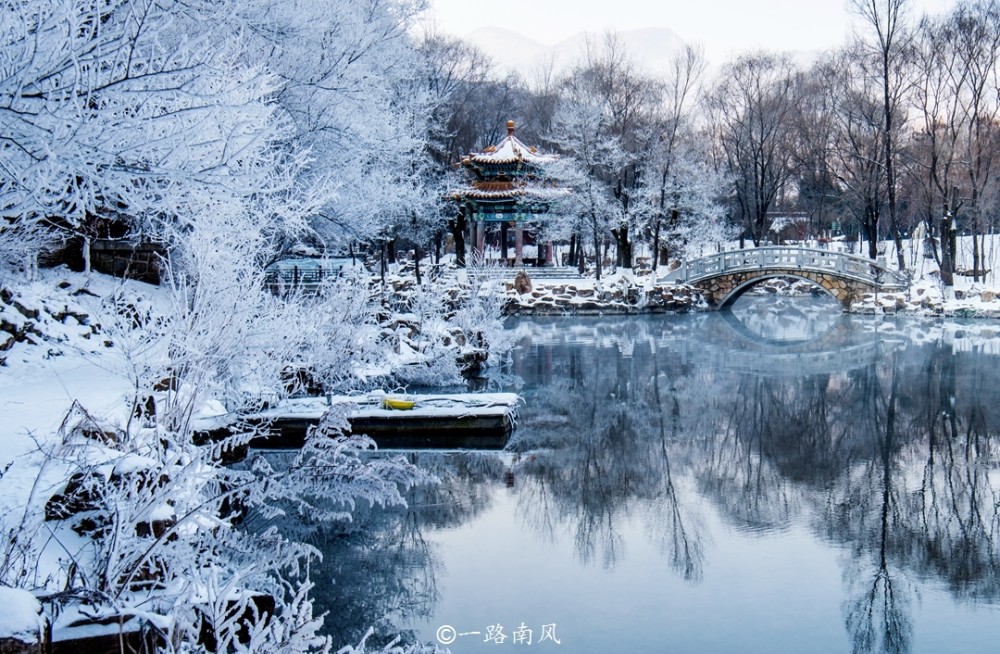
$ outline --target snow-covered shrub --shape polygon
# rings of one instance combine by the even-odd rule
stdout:
[[[447,307],[445,295],[436,288],[411,288],[404,305],[396,305],[406,313],[394,313],[382,325],[390,333],[387,341],[395,352],[392,380],[401,385],[443,386],[461,383],[461,373],[450,331],[451,326],[447,320]]]
[[[337,651],[336,654],[449,654],[450,650],[440,648],[432,644],[415,644],[406,646],[400,645],[398,638],[392,641],[383,647],[379,648],[371,648],[367,645],[367,641],[373,634],[373,630],[369,630],[368,632],[357,646],[348,645]]]
[[[7,533],[10,539],[0,571],[0,583],[40,590],[59,626],[59,612],[97,616],[136,616],[143,619],[163,652],[233,651],[260,652],[329,651],[330,642],[318,634],[323,620],[312,613],[308,562],[319,555],[314,548],[289,538],[274,523],[257,530],[242,524],[248,514],[274,520],[287,511],[310,521],[350,520],[356,501],[372,506],[404,505],[401,489],[430,479],[400,457],[364,460],[362,454],[374,445],[368,438],[342,435],[348,424],[343,408],[333,411],[315,431],[288,467],[272,467],[262,457],[243,467],[219,466],[221,453],[246,443],[253,431],[212,442],[196,446],[191,431],[172,432],[161,425],[139,428],[127,439],[76,405],[63,422],[59,447],[49,453],[48,461],[74,474],[43,521],[36,514]],[[44,579],[27,574],[40,560],[57,562]]]
[[[513,337],[504,327],[505,310],[509,300],[503,280],[506,276],[489,264],[479,261],[472,261],[468,269],[469,293],[464,297],[451,318],[451,322],[461,328],[467,336],[467,347],[485,348],[488,352],[490,361],[497,365],[503,361],[514,345]]]

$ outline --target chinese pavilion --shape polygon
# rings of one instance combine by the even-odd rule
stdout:
[[[481,256],[484,250],[487,223],[500,223],[504,253],[506,249],[506,226],[515,227],[515,265],[521,265],[525,222],[536,222],[549,211],[551,202],[568,192],[544,180],[543,166],[558,160],[558,155],[541,155],[536,148],[527,146],[514,136],[515,121],[507,121],[507,137],[498,144],[478,153],[472,153],[462,159],[460,164],[474,176],[468,187],[455,191],[452,196],[470,225],[472,245]]]

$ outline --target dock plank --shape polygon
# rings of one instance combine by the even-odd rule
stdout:
[[[287,400],[272,408],[249,417],[248,422],[268,425],[268,435],[251,441],[250,447],[265,449],[284,449],[301,447],[310,428],[318,424],[329,409],[339,403],[351,406],[347,417],[353,433],[369,435],[381,449],[408,449],[431,448],[462,449],[502,449],[506,444],[516,424],[519,396],[511,393],[488,394],[422,395],[405,395],[406,399],[415,401],[413,408],[404,410],[382,408],[380,396],[309,398]]]

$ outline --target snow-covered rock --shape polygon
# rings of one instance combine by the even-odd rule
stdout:
[[[507,283],[507,300],[506,313],[513,315],[525,315],[574,314],[579,315],[684,312],[707,308],[704,298],[696,288],[686,285],[648,285],[620,276],[601,283],[588,279],[559,281],[555,280],[540,280],[533,283],[530,292],[520,293],[514,283]]]
[[[30,644],[38,643],[43,619],[41,603],[29,592],[24,590],[0,586],[0,605],[3,609],[0,613],[0,651],[9,651],[3,647],[3,641],[12,640]]]

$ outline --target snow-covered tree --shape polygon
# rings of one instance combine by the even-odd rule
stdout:
[[[617,205],[610,231],[616,247],[616,264],[628,268],[632,268],[632,252],[638,220],[634,199],[642,174],[641,162],[649,145],[646,138],[654,110],[660,99],[659,94],[660,86],[651,78],[642,73],[632,60],[620,39],[613,33],[607,33],[599,45],[588,41],[583,62],[573,70],[565,81],[563,104],[584,102],[601,110],[601,119],[593,126],[601,128],[600,138],[607,140],[613,139],[623,155],[611,166],[612,161],[606,158],[602,170],[590,169],[609,189]]]
[[[585,239],[589,239],[594,249],[596,273],[599,280],[603,270],[602,247],[610,235],[610,230],[619,225],[623,219],[622,209],[606,179],[621,170],[628,158],[618,138],[608,134],[606,112],[580,89],[570,85],[555,117],[552,139],[562,153],[558,161],[548,166],[547,173],[572,190],[570,195],[558,203],[555,212],[556,220],[552,227],[554,238],[575,236],[578,252],[582,253]],[[578,266],[583,269],[584,257],[578,253]]]
[[[729,179],[713,168],[694,149],[682,147],[672,150],[669,165],[661,158],[667,155],[666,148],[652,151],[649,162],[660,174],[654,185],[641,187],[637,201],[645,209],[654,247],[654,264],[667,264],[669,255],[679,258],[698,256],[708,249],[732,238],[734,230],[726,223],[724,206],[721,202]]]
[[[290,152],[309,152],[311,161],[299,180],[310,184],[322,179],[334,185],[335,195],[317,211],[311,224],[331,246],[344,245],[347,241],[383,237],[387,227],[409,217],[409,210],[426,195],[422,186],[429,99],[419,83],[418,53],[408,31],[424,3],[416,0],[324,0],[319,2],[299,1],[277,3],[254,0],[232,6],[234,29],[242,30],[247,44],[241,57],[248,63],[259,62],[283,81],[272,97],[291,120],[292,128],[286,143]]]
[[[56,232],[88,240],[107,231],[109,225],[121,224],[134,235],[161,238],[163,225],[190,225],[206,202],[225,194],[273,197],[290,191],[288,180],[302,160],[274,149],[275,139],[288,124],[271,100],[281,81],[264,68],[240,61],[244,42],[238,35],[218,31],[214,11],[199,3],[77,0],[30,0],[0,16],[0,65],[7,72],[0,81],[0,144],[0,211],[6,224],[40,224]]]
[[[670,253],[680,251],[687,245],[705,245],[703,238],[718,241],[723,235],[722,208],[719,203],[725,180],[707,165],[707,153],[699,152],[694,120],[698,88],[705,66],[704,58],[699,48],[685,47],[673,55],[664,83],[660,88],[661,104],[645,132],[646,149],[638,164],[642,179],[635,203],[635,213],[639,215],[651,242],[653,269],[666,262]]]

